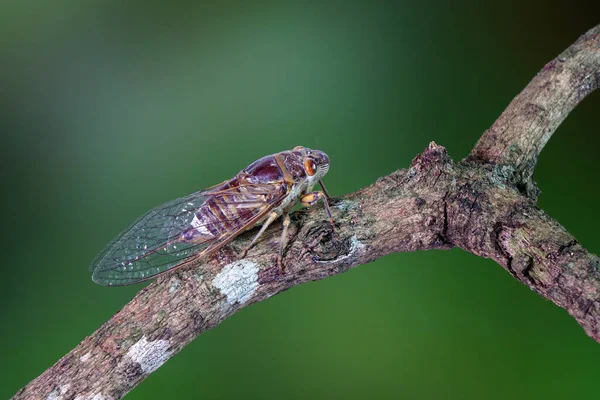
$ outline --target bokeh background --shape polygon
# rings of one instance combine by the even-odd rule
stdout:
[[[143,212],[160,203],[220,182],[261,156],[299,145],[321,148],[333,158],[326,184],[335,196],[353,191],[396,169],[404,167],[433,140],[445,146],[454,159],[465,157],[477,139],[542,66],[600,21],[600,3],[550,0],[527,2],[422,2],[298,2],[112,1],[3,1],[0,5],[0,110],[2,206],[2,252],[0,288],[0,398],[7,398],[59,359],[122,307],[142,287],[106,288],[91,283],[87,264],[112,237]],[[530,399],[595,398],[598,394],[600,345],[591,340],[566,312],[531,292],[493,262],[457,249],[392,255],[335,277],[301,286],[243,310],[193,342],[129,394],[129,399],[172,398],[283,398]],[[566,119],[542,154],[535,175],[542,192],[540,204],[593,252],[600,253],[598,164],[600,93],[593,93]]]

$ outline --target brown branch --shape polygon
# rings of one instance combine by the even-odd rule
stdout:
[[[481,137],[468,158],[469,160],[487,162],[504,165],[514,170],[515,179],[529,196],[536,198],[538,191],[532,180],[533,170],[540,152],[558,127],[567,116],[579,103],[582,99],[600,86],[600,24],[579,38],[576,42],[544,67],[512,102],[497,120]]]
[[[162,277],[142,290],[116,315],[43,374],[18,393],[15,398],[44,398],[53,392],[64,397],[75,394],[92,398],[99,394],[105,398],[120,398],[169,358],[201,333],[215,326],[241,308],[269,297],[298,284],[341,273],[353,266],[366,263],[391,252],[450,247],[443,241],[444,221],[442,185],[427,195],[427,202],[420,196],[421,188],[405,183],[407,171],[400,171],[366,188],[335,201],[332,208],[338,226],[337,233],[344,240],[334,240],[324,210],[314,207],[295,214],[289,231],[293,235],[284,261],[287,268],[281,273],[276,265],[277,244],[281,234],[281,226],[268,229],[265,238],[251,251],[246,259],[237,261],[235,256],[252,236],[252,231],[233,243],[234,249],[224,249],[215,258],[197,267]]]
[[[278,271],[275,254],[282,227],[272,226],[245,260],[237,260],[235,254],[248,243],[252,233],[245,234],[211,259],[191,268],[161,277],[138,293],[123,309],[54,365],[16,394],[15,399],[36,398],[117,399],[123,396],[201,333],[215,326],[238,310],[299,284],[337,274],[390,253],[457,246],[480,256],[494,259],[521,282],[568,311],[596,341],[600,341],[600,258],[590,254],[560,225],[536,207],[531,172],[539,152],[557,126],[584,95],[599,86],[600,26],[587,33],[557,59],[546,66],[484,135],[468,158],[458,163],[452,162],[444,148],[433,143],[413,161],[408,170],[399,170],[369,186],[332,202],[340,239],[335,239],[322,209],[314,208],[294,214],[283,272]]]

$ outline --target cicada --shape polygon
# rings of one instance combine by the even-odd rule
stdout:
[[[283,215],[283,228],[276,262],[281,267],[290,221],[289,212],[298,202],[308,207],[322,200],[329,219],[334,224],[328,204],[329,197],[321,179],[329,170],[329,158],[324,152],[299,146],[293,149],[264,157],[252,163],[231,179],[212,187],[163,204],[151,210],[137,220],[110,242],[91,263],[92,280],[100,284],[111,286],[136,284],[181,267],[203,257],[213,254],[242,233],[258,225],[262,225],[259,231],[241,253],[239,257],[244,258],[247,252],[259,239],[268,226],[279,217]],[[322,191],[312,191],[317,182],[321,187]]]

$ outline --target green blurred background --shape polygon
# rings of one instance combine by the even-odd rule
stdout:
[[[87,270],[88,263],[114,235],[146,210],[162,202],[220,182],[263,155],[300,145],[323,149],[334,159],[326,181],[329,191],[340,196],[404,166],[432,140],[446,147],[456,161],[467,155],[476,140],[543,65],[600,21],[599,2],[540,1],[483,5],[476,3],[307,2],[237,3],[182,1],[32,1],[3,1],[0,6],[0,108],[2,203],[2,278],[0,282],[0,399],[9,397],[59,359],[116,312],[144,285],[112,289],[93,284]],[[566,312],[528,290],[493,262],[457,249],[392,255],[342,275],[295,288],[242,311],[196,340],[129,394],[129,399],[166,398],[287,398],[527,399],[598,398],[600,345],[591,340]],[[535,176],[543,192],[539,203],[591,251],[600,254],[598,202],[600,173],[598,167],[600,93],[592,94],[567,118],[542,154]]]

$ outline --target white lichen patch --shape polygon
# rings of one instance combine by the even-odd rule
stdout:
[[[80,357],[80,362],[84,363],[88,361],[91,357],[91,352],[87,352],[87,353]]]
[[[257,264],[248,260],[240,260],[226,265],[212,281],[213,286],[219,289],[222,293],[226,295],[228,303],[233,304],[237,302],[244,303],[250,299],[258,287],[258,276],[259,268]]]
[[[364,252],[365,246],[354,234],[350,239],[350,248],[346,254],[332,261],[326,261],[329,262],[333,262],[338,263],[361,254]]]
[[[346,211],[353,210],[357,209],[360,205],[356,202],[348,200],[341,200],[334,206],[338,209],[342,211]]]
[[[202,281],[203,279],[203,274],[200,272],[197,271],[192,274],[192,278],[198,282]]]
[[[55,388],[52,392],[50,392],[46,398],[46,400],[58,400],[63,399],[63,395],[66,394],[70,387],[70,384],[66,383],[68,384],[61,385],[59,388]]]
[[[169,359],[172,353],[169,349],[170,345],[169,341],[163,340],[148,341],[145,335],[129,349],[126,355],[134,362],[138,363],[143,371],[147,374],[151,373],[157,369]]]
[[[351,248],[346,257],[350,257],[359,255],[363,253],[365,248],[365,246],[354,234],[350,239]]]
[[[176,277],[173,277],[171,280],[169,288],[169,293],[173,293],[177,291],[181,286],[181,280]]]
[[[105,395],[101,393],[96,393],[92,395],[80,395],[76,396],[74,400],[112,400],[113,398],[109,396]]]

